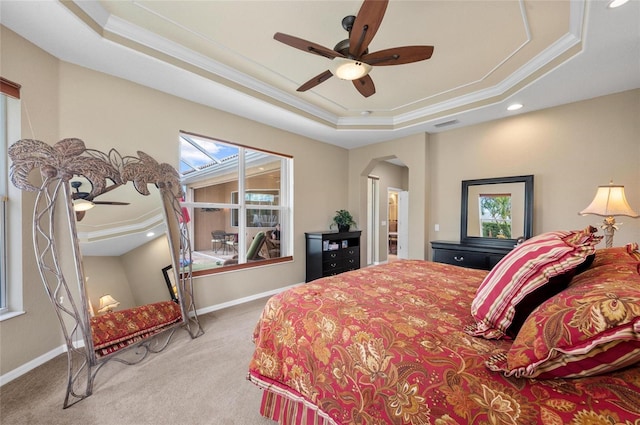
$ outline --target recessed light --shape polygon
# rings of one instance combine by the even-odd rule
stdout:
[[[523,105],[519,103],[516,103],[509,105],[507,108],[508,111],[513,111],[521,109],[523,106]]]
[[[367,116],[371,114],[372,112],[373,111],[364,110],[366,111],[362,111],[359,113],[363,116]]]
[[[628,2],[630,0],[611,0],[608,5],[608,8],[616,8],[621,6]]]
[[[145,235],[148,237],[150,237],[154,236],[154,232],[149,232]]]

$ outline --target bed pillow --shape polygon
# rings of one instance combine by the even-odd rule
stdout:
[[[543,303],[527,318],[513,344],[507,352],[493,356],[486,362],[489,369],[502,372],[507,376],[524,377],[544,379],[584,377],[615,371],[640,361],[640,263],[626,262],[597,267],[598,273],[582,276],[569,288]]]
[[[614,263],[629,262],[635,263],[640,262],[640,253],[638,243],[629,243],[624,246],[608,248],[603,248],[596,250],[595,257],[592,266],[593,268]]]
[[[465,329],[468,334],[488,339],[513,338],[517,335],[521,324],[534,308],[544,301],[567,287],[578,267],[586,261],[589,256],[595,254],[595,246],[602,238],[593,234],[598,230],[590,226],[582,230],[548,232],[532,238],[519,245],[506,255],[489,273],[479,287],[471,307],[471,313],[477,323]]]

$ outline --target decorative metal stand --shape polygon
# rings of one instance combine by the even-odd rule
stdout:
[[[94,378],[103,365],[112,360],[131,365],[144,360],[150,352],[160,352],[166,347],[178,326],[184,327],[194,339],[204,333],[197,316],[193,293],[190,238],[186,228],[182,225],[183,215],[180,203],[183,195],[177,171],[167,163],[160,164],[146,153],[138,151],[138,156],[121,156],[114,148],[107,153],[87,148],[81,139],[64,139],[52,146],[38,140],[24,139],[17,142],[8,149],[12,163],[10,173],[13,184],[23,190],[37,192],[33,222],[33,241],[38,266],[45,289],[59,320],[67,348],[68,376],[66,395],[63,406],[67,408],[92,394]],[[108,356],[98,357],[94,350],[89,317],[89,302],[83,285],[85,280],[77,234],[73,197],[69,182],[74,175],[85,176],[92,184],[90,200],[130,181],[141,195],[149,195],[148,184],[154,184],[160,191],[163,202],[173,265],[176,272],[179,302],[182,313],[182,321],[168,326],[164,331],[150,338],[130,345]],[[68,281],[71,275],[68,252],[61,248],[70,237],[74,256],[75,272],[79,285],[75,291]],[[40,188],[33,185],[27,180],[33,169],[39,169],[43,180]],[[125,357],[132,354],[134,358],[130,360]],[[56,213],[65,214],[61,219]]]

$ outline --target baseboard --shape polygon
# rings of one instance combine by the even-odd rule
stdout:
[[[275,295],[283,291],[303,284],[304,283],[298,283],[300,284],[295,284],[269,291],[233,300],[223,303],[217,304],[196,310],[198,315],[204,314],[238,305],[259,299]]]
[[[3,375],[0,375],[0,387],[11,381],[23,375],[41,365],[66,352],[66,346],[64,344],[36,358],[11,371]]]
[[[0,376],[0,387],[13,380],[21,376],[61,354],[66,352],[66,345],[62,345],[38,357],[7,373]],[[197,309],[197,314],[205,314],[211,312],[238,305],[266,297],[272,296],[285,290],[303,284],[300,283],[253,295],[199,309]]]

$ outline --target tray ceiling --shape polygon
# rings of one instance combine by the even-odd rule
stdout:
[[[369,98],[362,97],[349,82],[334,77],[302,94],[295,89],[312,77],[330,68],[330,60],[295,49],[273,40],[274,32],[284,32],[331,48],[349,35],[340,25],[343,17],[357,14],[361,1],[265,1],[123,1],[1,2],[0,22],[59,58],[322,141],[349,148],[421,132],[431,133],[507,116],[506,105],[516,101],[524,104],[524,112],[640,87],[640,1],[634,0],[619,9],[608,9],[606,1],[436,1],[391,0],[379,30],[369,47],[370,52],[406,45],[434,45],[434,54],[430,60],[398,66],[374,67],[371,73],[377,92]]]

